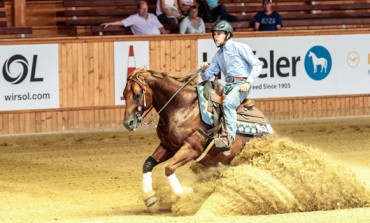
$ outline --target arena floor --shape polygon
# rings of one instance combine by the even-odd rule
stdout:
[[[184,186],[194,186],[194,194],[188,194],[181,198],[173,197],[164,174],[164,164],[155,167],[153,174],[154,188],[161,200],[155,209],[147,210],[142,200],[141,185],[142,163],[158,144],[154,129],[145,129],[136,132],[116,131],[73,133],[21,136],[0,136],[0,222],[8,223],[17,222],[79,222],[83,223],[110,222],[114,223],[129,222],[272,222],[370,222],[370,117],[317,120],[273,122],[273,126],[279,134],[278,139],[261,139],[250,145],[255,152],[247,162],[233,167],[222,167],[195,174],[192,170],[198,167],[193,164],[186,166],[177,171],[177,175]],[[210,171],[217,176],[209,176]]]

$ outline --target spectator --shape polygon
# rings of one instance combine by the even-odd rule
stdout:
[[[143,1],[139,1],[137,8],[137,13],[132,15],[131,15],[125,19],[118,21],[107,23],[100,24],[105,28],[112,25],[122,25],[125,27],[130,27],[131,30],[134,35],[151,35],[166,34],[167,32],[154,14],[150,13],[148,13],[148,5],[146,1],[142,0]]]
[[[199,9],[198,16],[202,18],[204,22],[215,22],[221,20],[225,20],[229,22],[238,22],[239,18],[235,16],[228,13],[227,12],[226,6],[222,4],[218,4],[218,0],[196,0],[198,1]]]
[[[183,19],[180,25],[180,32],[181,34],[188,33],[192,33],[190,34],[197,33],[205,33],[205,25],[202,19],[203,18],[198,17],[198,10],[196,6],[191,6],[190,10],[189,11],[189,15]]]
[[[280,30],[282,27],[282,18],[278,12],[272,10],[272,0],[263,0],[262,2],[262,6],[264,10],[259,12],[255,15],[253,19],[254,23],[254,30],[257,31],[271,31]]]
[[[180,12],[178,5],[177,0],[157,0],[156,13],[159,20],[162,24],[178,24],[179,21],[177,21],[181,19],[184,17]]]
[[[184,16],[188,16],[189,14],[189,12],[191,8],[191,6],[196,6],[196,4],[194,4],[193,0],[178,0],[178,4],[182,15]]]

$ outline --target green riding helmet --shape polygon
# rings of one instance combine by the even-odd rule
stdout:
[[[213,34],[213,31],[223,31],[227,33],[230,33],[230,37],[234,36],[233,35],[233,28],[230,23],[224,20],[219,20],[221,21],[217,22],[212,26],[211,31]]]

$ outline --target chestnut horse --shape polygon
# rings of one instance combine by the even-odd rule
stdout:
[[[136,69],[128,78],[126,86],[123,93],[126,101],[126,106],[125,115],[123,123],[128,130],[135,131],[142,119],[142,114],[153,106],[158,113],[159,119],[156,131],[160,141],[160,143],[152,155],[147,158],[143,166],[143,190],[147,207],[154,205],[157,199],[152,187],[152,170],[157,164],[168,161],[165,167],[165,174],[168,179],[173,192],[178,196],[182,195],[185,189],[180,183],[175,174],[176,169],[201,156],[205,156],[198,162],[207,167],[222,164],[228,165],[238,152],[242,150],[246,143],[254,136],[242,135],[237,135],[231,146],[230,153],[226,155],[212,147],[207,154],[203,154],[207,143],[207,139],[198,129],[205,131],[211,127],[202,121],[198,102],[198,98],[195,86],[196,83],[189,80],[190,76],[186,78],[176,78],[165,73],[143,69]],[[191,78],[197,77],[197,73],[194,73]],[[185,81],[190,84],[184,84]]]

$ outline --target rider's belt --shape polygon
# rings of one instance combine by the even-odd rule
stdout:
[[[228,77],[224,80],[228,83],[231,83],[235,81],[244,81],[248,79],[244,77]]]

